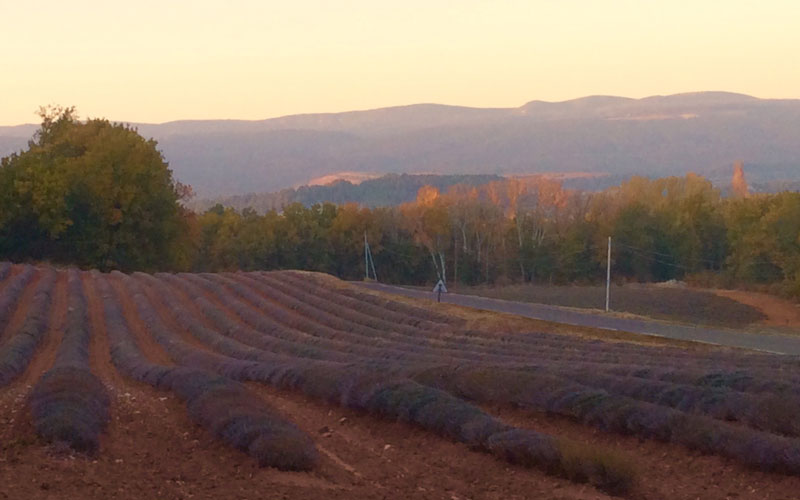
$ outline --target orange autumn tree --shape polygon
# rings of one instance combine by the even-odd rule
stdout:
[[[406,228],[412,235],[415,242],[424,246],[429,251],[438,280],[439,279],[446,283],[446,265],[445,250],[450,238],[450,228],[449,213],[447,207],[441,198],[438,188],[426,185],[419,189],[416,201],[402,205],[400,208]]]

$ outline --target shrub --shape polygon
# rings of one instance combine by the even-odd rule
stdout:
[[[64,441],[77,451],[94,452],[98,446],[100,433],[107,423],[109,416],[108,412],[109,398],[105,387],[98,378],[85,369],[73,367],[60,367],[49,370],[37,383],[30,396],[30,405],[37,434],[49,441]]]

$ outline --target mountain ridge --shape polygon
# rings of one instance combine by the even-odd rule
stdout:
[[[748,174],[772,181],[777,172],[791,181],[800,180],[800,99],[763,99],[730,92],[713,91],[633,98],[599,95],[554,102],[532,100],[516,108],[481,108],[425,103],[332,113],[312,113],[255,120],[177,120],[159,124],[131,123],[142,135],[156,139],[179,181],[192,185],[201,198],[281,190],[336,172],[462,174],[466,173],[519,174],[578,171],[605,172],[615,175],[671,175],[694,171],[706,176],[726,168],[739,159],[749,165]],[[23,148],[37,126],[31,125],[0,127],[0,157]]]
[[[277,122],[292,118],[305,118],[363,114],[426,107],[444,109],[480,111],[509,111],[518,110],[530,105],[544,104],[549,105],[565,105],[581,103],[601,99],[605,99],[628,103],[633,102],[672,101],[670,100],[698,97],[698,98],[727,98],[731,101],[790,102],[796,102],[800,106],[800,99],[786,98],[759,98],[746,94],[723,91],[699,91],[660,95],[653,95],[640,98],[633,98],[622,96],[599,94],[558,101],[534,100],[529,101],[518,107],[480,107],[453,105],[429,102],[415,103],[363,109],[331,112],[313,113],[298,113],[260,119],[240,119],[230,118],[208,119],[180,119],[163,122],[140,122],[118,121],[133,126],[167,126],[181,124],[218,123],[257,124],[267,122]],[[39,127],[34,122],[14,125],[0,125],[0,133],[4,133],[9,129],[26,129]]]

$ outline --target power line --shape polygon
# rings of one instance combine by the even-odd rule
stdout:
[[[627,247],[632,251],[638,255],[653,262],[656,262],[668,266],[682,269],[690,271],[693,269],[684,265],[666,261],[658,259],[657,257],[654,257],[631,247]]]
[[[407,254],[406,254],[392,250],[387,247],[380,247],[382,248],[378,251],[379,255],[385,252],[391,254],[401,257],[405,259],[410,259],[408,260],[415,258],[414,256]]]
[[[668,258],[674,258],[674,256],[670,254],[659,252],[652,250],[647,250],[622,243],[618,242],[615,245],[620,246],[636,251],[650,254]],[[710,264],[714,265],[720,263],[717,261],[696,257],[692,257],[688,259],[694,262],[701,262]]]

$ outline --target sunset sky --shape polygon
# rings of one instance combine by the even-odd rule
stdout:
[[[519,106],[530,100],[564,100],[597,93],[634,97],[702,90],[725,90],[769,98],[800,98],[800,1],[581,0],[475,1],[410,0],[268,1],[137,0],[128,2],[83,0],[40,0],[36,2],[0,0],[0,65],[0,126],[36,122],[35,109],[45,104],[75,105],[82,117],[105,117],[118,121],[161,122],[179,119],[218,118],[259,119],[295,113],[342,111],[425,102],[487,107]]]

